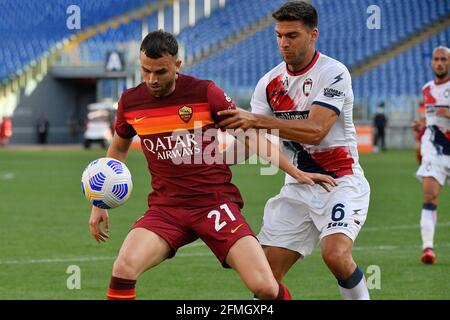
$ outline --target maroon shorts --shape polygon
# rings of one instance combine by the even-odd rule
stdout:
[[[230,249],[237,240],[248,235],[255,236],[250,227],[241,213],[238,205],[232,202],[228,202],[210,207],[196,208],[183,208],[154,205],[150,207],[142,217],[135,222],[132,228],[144,228],[154,232],[166,240],[173,251],[171,258],[175,255],[177,249],[198,239],[202,239],[215,255],[224,267],[228,267],[225,262],[226,257]]]

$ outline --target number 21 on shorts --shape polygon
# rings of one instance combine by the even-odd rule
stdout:
[[[226,215],[227,214],[231,221],[235,221],[236,219],[227,204],[224,204],[219,207],[223,210],[213,210],[209,212],[207,216],[209,218],[213,218],[211,217],[215,216],[215,229],[218,233],[223,227],[227,225],[227,224],[226,220],[221,222],[221,212],[225,211]]]

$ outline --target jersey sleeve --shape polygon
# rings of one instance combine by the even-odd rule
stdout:
[[[216,124],[227,118],[227,116],[218,116],[217,112],[224,110],[235,110],[236,106],[232,99],[221,89],[213,82],[208,85],[207,92],[207,97],[211,110],[211,114],[213,119]]]
[[[259,80],[259,81],[255,89],[250,102],[251,108],[252,113],[266,115],[272,115],[272,109],[269,104],[267,98],[265,77],[264,77]]]
[[[351,77],[349,71],[342,65],[334,65],[333,67],[327,68],[319,82],[319,90],[312,103],[318,105],[331,109],[339,116],[344,104],[345,99],[347,94],[349,94],[351,90]]]
[[[132,126],[126,122],[126,120],[124,114],[124,101],[123,94],[118,103],[118,109],[116,115],[115,131],[120,137],[125,139],[129,139],[133,138],[136,134],[136,132]]]

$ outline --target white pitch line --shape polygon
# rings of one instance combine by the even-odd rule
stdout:
[[[0,260],[0,265],[16,265],[39,264],[63,263],[78,262],[85,262],[104,261],[113,260],[117,257],[109,256],[101,256],[97,257],[82,257],[66,258],[44,259],[15,260]],[[381,245],[379,246],[356,246],[352,249],[355,251],[388,251],[410,249],[414,249],[421,250],[421,245],[405,246]],[[197,253],[178,253],[175,257],[200,257],[213,256],[213,252],[201,252]],[[438,248],[450,248],[450,243],[443,243],[436,246]],[[315,251],[319,251],[321,249],[316,247]]]
[[[101,256],[97,257],[93,256],[94,257],[82,257],[66,258],[44,259],[15,260],[0,260],[0,265],[16,265],[37,264],[44,264],[76,262],[86,262],[103,261],[114,260],[117,258],[113,256]],[[205,252],[203,253],[180,253],[175,256],[178,257],[192,257],[196,256],[197,257],[214,255],[210,252]]]
[[[422,246],[420,245],[401,246],[387,245],[381,245],[379,246],[357,246],[353,247],[353,251],[367,251],[371,250],[376,251],[388,251],[397,250],[412,249],[416,249],[420,251],[422,250]],[[450,243],[443,243],[436,245],[435,248],[448,248],[450,247]]]
[[[4,265],[27,264],[42,264],[55,263],[78,262],[88,262],[97,261],[112,260],[116,258],[114,257],[100,257],[102,256],[97,257],[93,256],[94,257],[80,257],[68,258],[40,259],[18,260],[0,260],[0,265]]]
[[[104,261],[113,260],[117,257],[97,256],[99,257],[85,257],[63,258],[32,259],[24,260],[0,260],[0,265],[16,265],[39,264],[61,263],[76,262],[83,262]],[[352,250],[359,251],[367,250],[384,251],[389,251],[401,249],[420,249],[420,245],[414,246],[403,246],[382,245],[378,246],[355,246]],[[375,231],[392,230],[415,229],[419,229],[419,224],[412,225],[404,225],[377,227],[363,227],[361,231],[368,231],[370,232]],[[196,256],[200,257],[213,255],[210,251],[205,253],[178,253],[175,257],[191,257]],[[200,247],[207,246],[202,242],[196,242],[186,245],[185,248],[194,247]],[[446,222],[438,223],[436,227],[445,227],[450,226],[450,221]],[[450,243],[445,243],[443,244],[439,244],[439,247],[450,247]]]
[[[392,230],[396,230],[415,229],[419,229],[420,227],[419,221],[417,224],[405,225],[398,225],[378,227],[362,227],[361,232],[385,231]],[[450,221],[440,223],[439,220],[436,226],[437,227],[445,227],[450,226]]]
[[[26,260],[0,260],[0,265],[24,264],[36,264],[55,263],[78,262],[87,262],[98,261],[113,260],[117,257],[98,256],[100,257],[87,257],[65,258],[32,259]],[[185,257],[194,256],[200,256],[205,255],[202,253],[180,253],[175,256]],[[185,246],[185,248],[190,247],[196,247],[207,246],[202,242],[195,242]]]
[[[11,172],[4,172],[2,173],[1,174],[1,180],[11,180],[15,178],[15,174]]]

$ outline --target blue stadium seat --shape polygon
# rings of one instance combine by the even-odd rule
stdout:
[[[361,62],[366,58],[396,43],[413,34],[426,25],[449,12],[444,9],[449,6],[450,1],[446,0],[441,1],[435,0],[344,0],[340,1],[326,0],[312,0],[319,13],[319,27],[320,33],[317,45],[320,51],[331,55],[348,66]],[[380,8],[381,20],[380,29],[368,29],[366,23],[371,13],[367,13],[367,8],[372,5],[376,5]],[[364,50],[359,55],[354,52],[360,49]]]
[[[450,42],[450,27],[448,29],[432,37],[426,41],[407,50],[393,59],[369,72],[353,79],[353,87],[356,98],[366,98],[373,95],[410,96],[419,95],[422,87],[426,82],[433,79],[433,73],[430,66],[431,57],[433,49],[440,45],[448,45]]]
[[[116,0],[99,0],[95,1],[87,0],[61,0],[49,2],[29,0],[12,1],[6,0],[0,0],[0,39],[1,37],[0,49],[2,60],[0,64],[0,82],[49,50],[53,45],[79,31],[80,30],[69,30],[66,25],[66,21],[69,16],[66,11],[69,6],[75,3],[80,7],[81,23],[82,30],[122,14],[157,0],[130,0],[126,1]]]
[[[349,67],[412,35],[425,25],[441,17],[450,11],[450,0],[344,0],[340,1],[328,0],[312,0],[319,13],[319,39],[317,45],[319,51],[341,61]],[[211,79],[230,86],[227,90],[233,90],[237,88],[253,88],[259,79],[269,70],[281,62],[274,34],[274,26],[272,25],[261,30],[251,37],[202,61],[185,71],[195,76]],[[387,64],[380,66],[371,72],[355,79],[354,84],[356,98],[375,94],[384,95],[400,94],[417,95],[418,90],[427,79],[431,78],[429,64],[432,48],[439,44],[449,44],[448,30],[413,49],[414,53],[406,52]],[[381,10],[381,29],[368,29],[366,23],[368,17],[367,8],[371,5],[378,5]],[[189,39],[194,43],[198,39]],[[211,23],[210,28],[215,30]],[[241,76],[242,72],[248,74]]]
[[[195,26],[185,28],[178,37],[178,40],[184,45],[187,56],[193,56],[215,43],[217,43],[238,32],[243,28],[259,20],[270,13],[284,2],[283,0],[273,0],[269,1],[253,0],[239,1],[241,0],[228,0],[224,9],[213,12],[210,18],[199,21]]]

